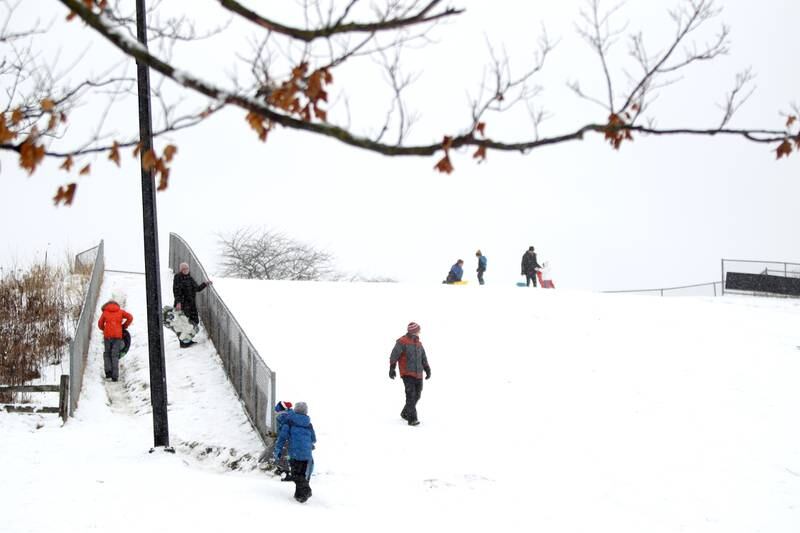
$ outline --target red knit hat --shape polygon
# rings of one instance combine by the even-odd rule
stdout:
[[[415,322],[410,322],[407,327],[407,332],[410,333],[417,333],[421,330],[420,325]]]
[[[275,405],[275,410],[276,412],[280,412],[285,411],[292,408],[293,404],[291,402],[285,401],[280,401]]]

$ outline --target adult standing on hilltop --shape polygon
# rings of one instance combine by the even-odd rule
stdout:
[[[411,426],[419,425],[416,406],[421,396],[423,386],[422,375],[424,370],[426,380],[431,378],[431,369],[428,363],[425,350],[419,338],[421,327],[416,322],[410,322],[407,327],[407,333],[397,340],[390,356],[390,364],[389,377],[394,380],[396,376],[396,366],[399,362],[401,377],[404,383],[406,401],[400,416]]]
[[[534,250],[534,246],[530,246],[529,248],[522,257],[521,268],[521,275],[526,276],[526,286],[530,286],[532,281],[534,287],[537,287],[536,275],[536,271],[541,268],[537,261],[537,257]]]
[[[189,272],[189,267],[188,263],[181,263],[179,272],[174,276],[173,283],[174,306],[176,310],[181,311],[185,314],[190,322],[195,326],[199,324],[199,318],[195,300],[196,294],[213,283],[209,280],[198,285]]]

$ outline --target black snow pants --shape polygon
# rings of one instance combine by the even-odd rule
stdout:
[[[309,482],[310,475],[309,468],[309,461],[293,460],[290,461],[291,469],[291,477],[295,484],[295,490],[294,497],[299,501],[306,501],[312,494]]]
[[[400,416],[410,422],[418,420],[416,405],[419,400],[420,399],[423,387],[423,380],[410,376],[404,376],[402,377],[404,384],[406,402]]]

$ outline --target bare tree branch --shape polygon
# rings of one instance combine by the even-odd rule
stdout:
[[[344,23],[343,21],[355,2],[351,2],[347,7],[343,15],[338,18],[335,24],[315,29],[300,29],[281,24],[265,17],[245,7],[235,0],[219,0],[221,5],[232,12],[270,31],[284,35],[300,41],[307,42],[322,38],[329,38],[337,34],[352,33],[367,33],[372,34],[383,31],[397,30],[410,26],[432,22],[448,17],[460,14],[463,10],[448,8],[435,13],[435,9],[442,0],[432,0],[416,12],[408,16],[402,16],[392,17],[392,13],[374,22],[362,23]]]

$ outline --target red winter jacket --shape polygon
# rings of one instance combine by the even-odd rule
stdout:
[[[418,336],[411,334],[407,334],[397,340],[390,356],[390,367],[394,368],[397,363],[399,363],[401,377],[408,376],[421,380],[423,371],[427,374],[430,374],[430,368],[425,350]]]
[[[123,339],[123,328],[129,327],[133,319],[132,315],[121,308],[116,302],[112,300],[103,305],[102,310],[102,314],[98,322],[98,326],[104,333],[104,338],[109,339]]]

